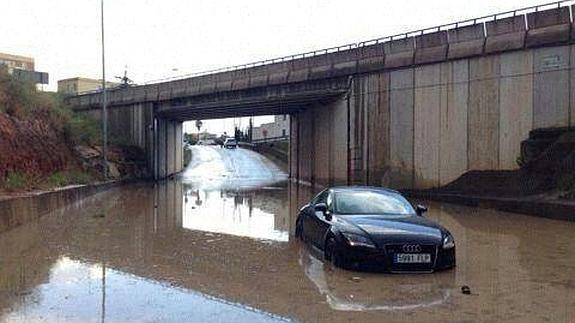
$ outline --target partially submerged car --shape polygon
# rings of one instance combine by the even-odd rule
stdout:
[[[446,228],[422,216],[428,210],[419,204],[415,209],[398,191],[375,187],[351,186],[353,187],[336,187],[327,189],[318,194],[314,199],[300,209],[296,222],[295,235],[323,252],[325,260],[332,262],[335,266],[352,269],[391,272],[432,272],[437,270],[453,268],[455,264],[455,242],[452,235]]]

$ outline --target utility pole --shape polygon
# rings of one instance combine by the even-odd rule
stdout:
[[[201,140],[200,135],[201,137],[201,133],[200,131],[203,124],[204,123],[200,120],[196,120],[196,123],[195,124],[198,130],[198,137],[197,141],[199,142]]]
[[[105,64],[105,48],[104,15],[104,0],[101,0],[101,37],[102,45],[101,43],[102,55],[102,131],[103,141],[102,145],[103,163],[103,174],[104,180],[108,180],[108,172],[107,149],[107,92],[106,87]]]
[[[253,139],[253,117],[250,117],[249,119],[249,123],[248,138],[249,142],[251,143]]]

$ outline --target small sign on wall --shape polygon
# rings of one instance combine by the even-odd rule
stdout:
[[[549,55],[551,56],[546,56],[542,58],[542,64],[541,66],[543,70],[557,69],[563,65],[563,63],[560,56],[558,55]]]

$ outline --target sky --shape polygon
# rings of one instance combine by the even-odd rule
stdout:
[[[121,76],[126,66],[129,78],[139,83],[190,73],[246,63],[362,41],[544,3],[546,1],[520,0],[451,1],[447,0],[406,0],[400,1],[366,0],[173,0],[105,0],[106,70],[108,80],[113,81],[114,76]],[[35,57],[36,69],[50,74],[50,82],[46,90],[57,90],[57,80],[78,76],[101,79],[101,65],[100,0],[2,0],[0,5],[2,13],[2,27],[0,31],[0,52]],[[225,123],[220,120],[204,122],[208,131],[217,132],[233,129],[234,120],[229,120]],[[257,119],[256,124],[270,121],[270,117]]]

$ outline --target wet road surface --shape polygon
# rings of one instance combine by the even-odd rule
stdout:
[[[173,321],[268,322],[288,320],[317,322],[321,321],[346,322],[424,322],[439,321],[462,322],[492,321],[531,322],[575,322],[575,224],[494,211],[429,202],[429,216],[451,230],[457,242],[457,266],[454,270],[423,275],[392,275],[361,273],[334,269],[323,264],[320,257],[291,236],[297,209],[313,195],[310,188],[286,183],[286,174],[260,156],[245,150],[224,150],[214,147],[194,147],[194,160],[180,179],[157,184],[136,184],[114,188],[71,203],[64,203],[55,196],[41,208],[26,209],[16,202],[12,214],[0,214],[0,321],[16,322],[141,321]],[[461,285],[469,285],[472,293],[466,296],[460,292]],[[18,212],[29,221],[22,224],[15,220]]]

